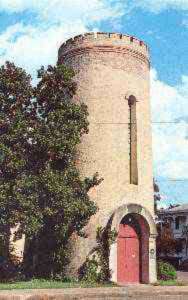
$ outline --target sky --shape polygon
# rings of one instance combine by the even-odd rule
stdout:
[[[162,198],[160,206],[166,207],[170,204],[183,203],[188,202],[188,0],[59,0],[0,0],[0,65],[7,60],[15,62],[15,64],[24,68],[35,78],[37,69],[42,65],[55,64],[57,60],[57,52],[60,45],[67,39],[81,33],[95,31],[119,32],[136,36],[147,43],[150,47],[151,63],[151,96],[152,118],[154,176],[159,185]]]

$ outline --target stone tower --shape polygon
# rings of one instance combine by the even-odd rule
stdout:
[[[110,220],[112,228],[116,228],[118,234],[117,241],[111,246],[109,262],[113,281],[124,282],[154,282],[156,278],[156,270],[155,245],[156,231],[154,221],[153,179],[152,170],[152,151],[150,105],[150,84],[149,80],[150,66],[148,48],[143,42],[132,36],[113,33],[88,33],[69,40],[59,48],[59,63],[63,63],[73,68],[76,74],[75,80],[78,86],[77,94],[73,100],[83,102],[88,106],[89,116],[89,134],[84,136],[79,149],[79,166],[82,176],[89,177],[97,172],[104,180],[100,185],[90,191],[90,196],[98,205],[99,211],[90,221],[86,229],[88,238],[75,237],[74,241],[75,253],[72,259],[70,274],[75,273],[85,261],[86,257],[90,255],[96,243],[96,232],[97,226],[105,227]]]

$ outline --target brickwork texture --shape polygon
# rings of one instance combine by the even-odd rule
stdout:
[[[100,177],[104,179],[102,183],[90,191],[90,196],[97,204],[99,208],[99,212],[91,220],[85,230],[88,235],[88,239],[74,237],[73,246],[75,251],[69,273],[74,274],[83,263],[95,245],[96,241],[95,237],[97,226],[105,226],[111,217],[121,206],[132,203],[139,205],[146,209],[153,218],[154,214],[153,189],[152,158],[152,148],[150,102],[150,67],[148,47],[141,41],[136,38],[131,36],[113,33],[88,33],[69,40],[60,47],[58,57],[59,63],[63,63],[73,68],[76,74],[75,78],[78,88],[74,101],[84,102],[88,106],[89,116],[89,134],[84,136],[78,150],[79,158],[78,166],[83,177],[89,177],[98,172]],[[128,102],[130,96],[134,96],[136,100],[136,109],[131,115],[136,115],[135,120],[136,124],[132,129],[136,128],[136,143],[134,135],[134,148],[137,153],[132,153],[132,158],[136,157],[136,166],[131,168],[136,169],[136,184],[130,183],[130,112]],[[154,273],[155,263],[154,262],[152,267]]]

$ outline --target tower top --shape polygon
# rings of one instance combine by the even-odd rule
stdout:
[[[58,53],[59,61],[65,56],[73,54],[78,51],[81,51],[82,49],[86,49],[90,50],[95,48],[102,52],[108,49],[115,52],[126,50],[127,51],[131,51],[138,55],[142,58],[149,61],[149,50],[147,45],[143,41],[136,38],[132,36],[119,33],[111,33],[99,32],[95,33],[91,32],[92,33],[87,33],[80,35],[74,37],[69,39],[64,43],[61,46]]]

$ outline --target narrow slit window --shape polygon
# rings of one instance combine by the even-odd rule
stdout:
[[[136,108],[136,98],[132,95],[131,95],[128,100],[129,110],[129,131],[130,139],[129,143],[130,147],[130,184],[133,184],[138,185],[138,175],[137,156],[137,127]]]

